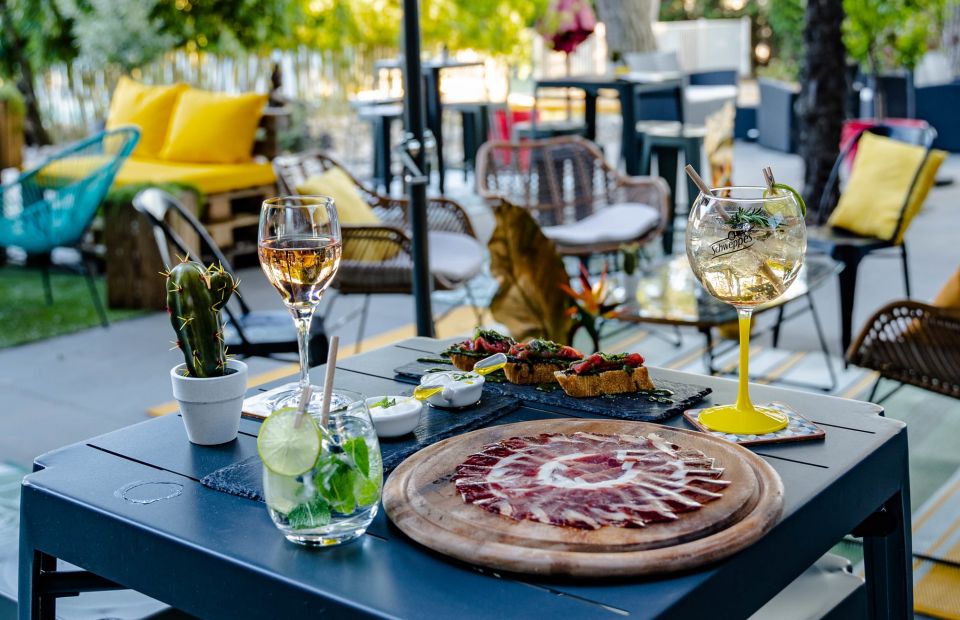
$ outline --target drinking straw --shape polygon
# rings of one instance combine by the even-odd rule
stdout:
[[[762,169],[762,174],[766,183],[768,191],[773,195],[775,188],[774,189],[775,181],[772,170],[772,167],[768,166]]]
[[[329,346],[325,378],[321,414],[321,428],[326,429],[328,421],[333,391],[334,376],[336,365],[339,341],[339,336],[332,336]]]
[[[714,196],[713,192],[711,189],[699,175],[691,164],[686,164],[685,170],[687,174],[705,196]]]

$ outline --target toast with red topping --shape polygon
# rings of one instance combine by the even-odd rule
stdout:
[[[636,392],[642,390],[650,390],[655,388],[650,378],[642,356],[636,353],[624,353],[612,355],[596,353],[570,365],[567,369],[554,372],[556,379],[566,394],[577,398],[598,396],[605,394],[616,394]]]
[[[570,363],[584,358],[582,353],[572,347],[541,339],[535,339],[525,343],[514,344],[508,354],[508,362],[504,368],[505,377],[513,384],[531,384],[552,383],[556,382],[555,372],[559,369],[566,368]]]
[[[451,345],[441,355],[448,357],[457,369],[465,371],[472,371],[477,361],[496,353],[508,353],[512,346],[516,343],[514,339],[493,330],[477,330],[473,338]]]

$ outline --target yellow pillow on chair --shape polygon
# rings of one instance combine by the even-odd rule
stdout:
[[[182,94],[174,110],[167,136],[160,154],[160,158],[171,162],[230,164],[249,162],[252,158],[252,152],[258,126],[268,98],[267,94],[249,93],[234,95],[191,89]]]
[[[106,122],[106,129],[112,129],[123,126],[135,125],[140,131],[140,139],[132,155],[147,159],[156,158],[163,147],[175,106],[182,93],[188,89],[188,85],[180,83],[167,86],[145,86],[125,76],[120,78],[113,93]]]
[[[296,187],[297,194],[328,196],[333,198],[341,225],[350,226],[379,225],[381,222],[369,204],[364,200],[350,176],[339,167],[333,167],[320,174],[312,176]],[[374,240],[363,240],[361,245],[352,244],[348,235],[343,250],[343,259],[364,262],[378,262],[391,259],[398,253],[398,248],[393,243]]]
[[[867,132],[860,138],[857,154],[850,177],[836,208],[827,222],[829,226],[843,229],[859,235],[901,243],[909,224],[920,210],[935,180],[936,173],[946,156],[945,152],[932,149],[925,162],[926,149]],[[903,214],[903,222],[898,234],[897,227],[911,183],[922,163],[923,167]]]

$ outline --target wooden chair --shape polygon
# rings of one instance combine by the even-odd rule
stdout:
[[[905,383],[960,399],[960,310],[944,308],[909,300],[899,300],[888,304],[876,312],[866,324],[847,354],[848,363],[880,372],[867,400],[873,401],[882,379],[891,379],[901,384],[875,402],[882,402]]]
[[[648,243],[659,238],[668,222],[670,193],[666,183],[658,177],[627,177],[609,165],[598,148],[585,138],[570,136],[544,140],[535,140],[518,143],[495,141],[485,143],[479,151],[476,177],[479,194],[495,203],[502,199],[529,209],[562,255],[586,257],[592,254],[616,251],[625,243]]]
[[[841,339],[843,350],[848,350],[852,336],[852,324],[858,268],[861,261],[872,254],[883,251],[887,255],[900,255],[906,296],[911,296],[906,243],[861,236],[827,226],[826,222],[836,205],[829,202],[840,182],[841,170],[852,157],[861,138],[867,132],[925,148],[928,156],[937,132],[927,125],[921,126],[883,126],[867,128],[850,141],[839,155],[828,178],[817,215],[816,226],[808,227],[808,248],[823,253],[844,264],[844,268],[839,275],[839,289],[841,316]],[[906,192],[898,224],[892,239],[896,239],[905,225],[903,216],[926,160],[926,156],[913,177],[910,190]]]
[[[150,221],[163,264],[168,270],[176,260],[170,253],[171,246],[180,257],[190,255],[190,248],[176,229],[177,224],[188,227],[199,239],[201,256],[205,259],[213,258],[229,272],[235,273],[225,255],[197,218],[171,195],[159,189],[154,188],[140,191],[133,199],[133,207]],[[277,354],[298,352],[297,332],[289,313],[285,311],[252,311],[241,295],[234,295],[224,309],[227,315],[224,336],[230,352],[245,356],[271,356]],[[321,364],[326,360],[328,344],[322,321],[313,321],[308,343],[309,365],[313,366]]]
[[[355,178],[334,158],[315,152],[277,158],[273,163],[281,193],[297,194],[296,188],[312,175],[318,174],[333,167],[339,167],[350,176],[357,190],[381,221],[379,225],[341,225],[345,256],[331,286],[341,295],[357,294],[366,296],[359,317],[357,351],[362,340],[372,294],[410,294],[412,290],[412,273],[413,263],[410,234],[408,230],[409,201],[380,194]],[[446,198],[435,197],[428,200],[427,211],[431,274],[434,290],[453,290],[463,288],[466,298],[476,311],[478,326],[483,319],[467,282],[481,272],[485,258],[484,249],[477,239],[469,217],[460,205]],[[378,255],[388,257],[380,260],[348,260],[347,256]]]

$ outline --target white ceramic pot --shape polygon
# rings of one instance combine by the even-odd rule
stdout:
[[[247,364],[237,360],[228,360],[227,367],[235,371],[220,377],[200,378],[184,376],[185,364],[179,365],[170,370],[174,397],[178,402],[189,440],[194,444],[205,445],[216,445],[234,440],[237,435],[242,412],[242,405],[247,387]]]

